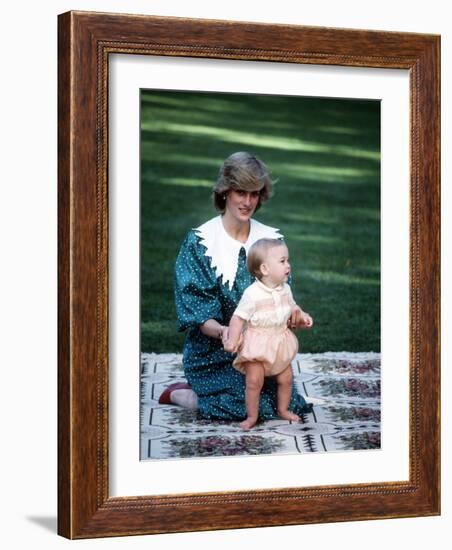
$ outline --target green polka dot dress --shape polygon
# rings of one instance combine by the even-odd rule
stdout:
[[[214,319],[224,326],[228,324],[245,288],[255,281],[246,268],[246,253],[253,242],[264,236],[281,237],[274,229],[252,220],[248,241],[242,244],[228,236],[222,226],[221,217],[217,217],[196,229],[190,231],[182,244],[175,264],[175,297],[179,331],[187,331],[183,352],[183,365],[186,378],[198,397],[199,411],[203,417],[212,419],[239,420],[246,418],[245,394],[245,376],[231,366],[235,355],[224,351],[221,340],[208,337],[200,331],[199,326],[209,319]],[[260,399],[259,415],[261,419],[276,418],[276,381],[272,378],[266,378]],[[289,409],[297,414],[311,411],[312,407],[293,388]],[[231,276],[231,269],[236,272]]]

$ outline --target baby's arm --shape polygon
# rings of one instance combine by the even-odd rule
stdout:
[[[302,310],[300,306],[295,305],[292,310],[291,316],[289,320],[289,326],[292,328],[311,328],[313,325],[313,320],[311,316],[307,313]]]
[[[233,315],[229,324],[228,339],[225,341],[223,343],[225,351],[232,353],[236,352],[238,347],[240,336],[242,332],[245,321],[237,315]]]
[[[300,307],[301,312],[302,316],[300,325],[301,327],[310,328],[313,326],[313,320],[309,313],[304,312]]]
[[[246,288],[230,321],[228,330],[223,341],[225,351],[232,353],[236,353],[239,346],[241,334],[245,323],[250,320],[251,317],[255,310],[255,303],[253,299],[252,292],[253,285]]]
[[[289,287],[290,299],[292,303],[292,310],[291,315],[288,322],[289,327],[294,328],[311,328],[313,325],[313,319],[308,313],[304,312],[300,306],[296,304],[293,298],[291,291]]]

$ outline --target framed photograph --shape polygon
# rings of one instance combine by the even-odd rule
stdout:
[[[59,15],[59,130],[58,200],[59,214],[58,531],[68,539],[434,515],[440,514],[439,332],[440,262],[439,37],[432,35],[80,12]],[[225,351],[229,321],[251,279],[249,249],[260,239],[282,239],[292,264],[284,274],[301,312],[296,332],[283,328],[297,345],[284,368],[291,373],[290,419],[279,406],[280,373],[267,373],[261,389],[258,423],[241,425],[249,413],[248,377],[235,367],[252,332],[248,327],[236,356]],[[236,166],[252,171],[251,188],[230,181]],[[260,291],[283,289],[264,269]],[[249,218],[249,234],[231,236],[241,219]]]

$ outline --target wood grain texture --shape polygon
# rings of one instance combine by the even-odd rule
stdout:
[[[70,447],[71,420],[70,401],[70,304],[71,298],[69,269],[70,271],[70,191],[69,187],[71,178],[70,171],[70,136],[71,132],[70,117],[71,108],[70,59],[70,35],[60,32],[58,36],[58,86],[59,90],[58,99],[58,120],[62,123],[58,124],[58,526],[59,532],[70,534],[70,514],[64,512],[71,509],[71,470]],[[60,24],[68,20],[69,16],[65,15],[60,19]]]
[[[77,538],[372,519],[439,514],[439,445],[439,330],[440,326],[439,145],[439,37],[429,35],[140,16],[71,12],[59,16],[59,183],[59,334],[59,472],[59,534],[69,538]],[[108,56],[113,53],[221,58],[281,62],[410,69],[411,117],[410,324],[410,481],[202,494],[109,498],[108,486]]]

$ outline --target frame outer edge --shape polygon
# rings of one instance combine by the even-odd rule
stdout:
[[[424,449],[425,473],[432,513],[440,514],[440,343],[440,191],[440,72],[439,68],[440,58],[440,37],[433,37],[430,47],[426,49],[425,58],[426,69],[423,74],[423,85],[426,90],[423,96],[424,101],[422,113],[425,118],[423,128],[424,136],[422,151],[427,150],[422,177],[427,187],[422,195],[426,203],[424,217],[421,222],[421,249],[425,257],[423,263],[423,279],[426,283],[427,289],[424,295],[425,309],[430,327],[426,328],[427,336],[425,344],[427,348],[424,357],[431,362],[424,367],[430,374],[430,379],[425,381],[424,387],[428,388],[428,394],[423,396],[424,404],[419,413],[430,408],[431,412],[424,420],[425,426],[423,433],[428,434],[432,449]],[[431,407],[426,399],[431,399]]]
[[[85,25],[81,19],[71,12],[73,40],[71,46],[72,129],[71,172],[71,288],[73,292],[71,304],[71,344],[74,348],[71,357],[71,368],[72,446],[71,451],[72,461],[72,524],[71,537],[78,537],[85,527],[96,514],[103,498],[101,485],[102,481],[102,449],[99,442],[102,432],[99,422],[105,403],[100,402],[99,385],[99,352],[102,352],[99,337],[99,331],[104,322],[99,269],[99,233],[100,229],[98,183],[98,152],[100,145],[99,126],[96,114],[98,97],[97,82],[97,60],[96,37],[89,25]]]
[[[70,402],[71,382],[70,307],[71,299],[70,276],[70,235],[71,211],[70,203],[71,165],[70,161],[71,151],[71,103],[72,99],[70,50],[71,46],[71,15],[67,13],[58,16],[58,534],[71,539],[72,524],[71,517],[72,504],[71,485],[71,411]]]
[[[108,449],[106,445],[107,430],[100,436],[105,446],[98,439],[107,400],[99,401],[101,394],[93,387],[95,379],[103,387],[102,368],[97,349],[107,343],[93,337],[107,320],[102,283],[107,274],[102,272],[103,250],[108,222],[107,213],[95,211],[103,201],[103,177],[99,178],[94,152],[103,145],[99,142],[99,122],[93,114],[99,106],[96,87],[97,65],[96,45],[113,31],[105,26],[104,14],[87,15],[82,12],[70,12],[59,16],[59,156],[58,174],[59,198],[59,275],[59,338],[59,481],[58,533],[69,538],[77,538],[179,531],[202,530],[323,522],[320,514],[300,521],[301,510],[296,506],[284,523],[272,514],[264,521],[249,517],[245,522],[241,513],[251,503],[263,513],[267,513],[265,502],[253,501],[251,492],[246,504],[230,507],[237,517],[227,518],[217,505],[185,495],[175,496],[175,502],[166,507],[155,503],[145,510],[134,509],[126,499],[120,509],[111,509],[103,486],[107,476]],[[418,42],[403,45],[406,50],[412,48],[421,66],[421,86],[418,98],[420,116],[414,115],[420,138],[415,145],[418,159],[418,186],[422,188],[417,231],[427,230],[427,235],[419,235],[420,283],[428,282],[429,291],[419,289],[421,312],[430,300],[429,318],[433,326],[418,332],[421,361],[427,361],[419,380],[422,392],[416,401],[420,440],[417,445],[421,450],[419,489],[412,497],[404,491],[374,495],[375,509],[370,516],[360,510],[361,495],[348,503],[356,507],[355,513],[343,516],[338,511],[330,516],[328,521],[339,521],[439,514],[439,367],[439,328],[439,220],[429,219],[439,208],[439,37],[421,35]],[[201,27],[211,29],[209,20],[198,20]],[[432,401],[431,415],[420,414]],[[327,503],[315,498],[320,513]],[[430,147],[428,158],[421,156],[427,143]],[[182,506],[181,497],[190,499],[187,507]],[[433,92],[434,104],[429,106],[429,97]],[[245,58],[252,59],[254,54],[245,53]],[[116,22],[122,22],[121,14],[117,14]],[[133,35],[134,25],[126,31]],[[386,62],[385,53],[382,58],[382,67]],[[358,66],[357,59],[348,64]],[[423,197],[427,190],[433,196]],[[171,49],[171,44],[165,44],[163,48]],[[164,26],[168,19],[158,21]],[[400,61],[392,61],[395,68]]]
[[[425,89],[423,114],[425,118],[422,150],[426,151],[425,167],[422,176],[426,186],[423,196],[425,201],[425,210],[421,225],[422,250],[425,255],[423,266],[423,281],[425,281],[424,307],[427,322],[426,333],[427,331],[425,358],[430,364],[424,366],[430,374],[430,379],[424,383],[428,391],[423,397],[424,403],[423,411],[429,408],[431,414],[426,415],[424,431],[431,443],[431,448],[424,451],[424,464],[426,480],[428,484],[428,498],[432,508],[438,515],[440,511],[440,382],[440,324],[439,320],[440,310],[440,192],[439,163],[440,159],[439,140],[440,125],[439,108],[439,96],[440,76],[438,69],[440,40],[438,37],[425,52],[425,61],[426,69],[423,75],[423,85]]]
[[[441,199],[441,37],[438,36],[436,42],[436,49],[437,53],[435,71],[438,76],[438,80],[436,88],[437,114],[437,132],[436,136],[437,166],[436,175],[438,183],[438,204],[439,212],[438,233],[437,237],[439,254],[438,267],[438,275],[437,282],[439,295],[441,292]],[[441,516],[441,294],[438,298],[436,321],[438,324],[438,338],[437,342],[438,364],[438,378],[437,415],[436,422],[438,433],[438,438],[436,451],[438,458],[437,484],[438,488],[438,500],[437,513]]]
[[[413,352],[412,363],[416,376],[413,387],[415,409],[411,414],[414,424],[413,430],[416,435],[411,451],[416,463],[416,483],[419,487],[422,507],[431,515],[438,515],[440,511],[440,321],[440,183],[439,162],[440,158],[439,139],[440,122],[439,103],[439,37],[431,37],[431,41],[425,49],[413,69],[412,77],[414,84],[412,91],[413,99],[413,142],[411,196],[413,202],[411,235],[413,255],[411,270],[411,284],[413,327],[411,346]]]
[[[95,38],[89,28],[73,11],[58,15],[58,70],[58,106],[59,122],[58,137],[59,159],[58,172],[59,210],[58,243],[58,290],[59,294],[58,349],[58,397],[59,401],[58,436],[58,533],[68,539],[78,538],[97,511],[104,496],[99,488],[103,471],[99,472],[99,411],[102,407],[98,402],[97,380],[99,376],[98,359],[98,323],[100,311],[98,305],[98,245],[97,176],[98,122],[93,114],[96,110],[96,63]]]

